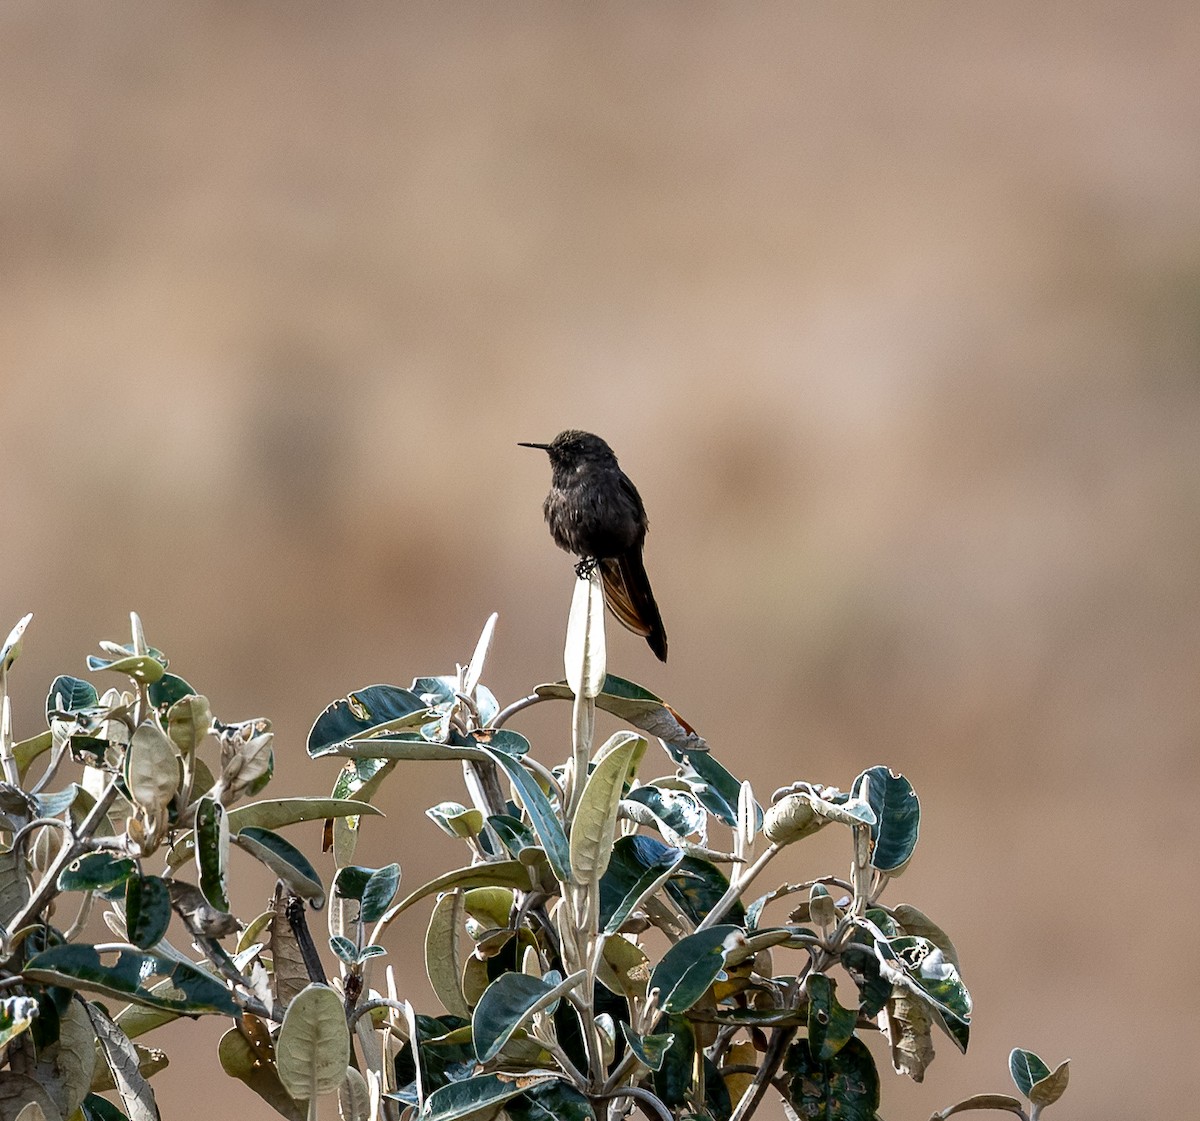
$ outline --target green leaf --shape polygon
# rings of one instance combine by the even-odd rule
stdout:
[[[87,662],[88,669],[96,672],[106,670],[126,674],[140,684],[152,684],[160,680],[164,675],[167,663],[164,655],[159,651],[152,650],[142,655],[134,654],[131,648],[125,647],[130,651],[128,656],[114,659],[106,659],[93,655],[88,655]]]
[[[73,714],[99,706],[99,694],[91,683],[68,675],[59,675],[51,685],[45,703],[45,712],[48,723],[56,714]]]
[[[475,1069],[474,1051],[469,1039],[457,1041],[460,1030],[465,1027],[469,1033],[469,1020],[452,1015],[433,1017],[417,1014],[412,1018],[410,1036],[396,1056],[394,1066],[396,1083],[401,1089],[392,1097],[415,1105],[417,1098],[417,1069],[420,1065],[422,1093],[427,1096],[437,1088],[470,1075]]]
[[[300,797],[272,799],[230,809],[226,815],[231,833],[239,833],[248,827],[259,827],[274,830],[284,826],[314,820],[360,814],[381,815],[382,811],[364,802],[333,798],[309,798]],[[189,834],[172,848],[168,856],[168,864],[172,869],[180,866],[193,856],[195,843],[193,834]]]
[[[684,1015],[672,1015],[667,1018],[665,1026],[673,1039],[666,1051],[660,1068],[653,1072],[654,1092],[667,1107],[673,1108],[685,1105],[691,1098],[693,1069],[695,1054],[695,1039],[692,1026]]]
[[[361,902],[365,889],[376,869],[362,866],[352,865],[339,868],[335,876],[333,886],[334,893],[340,898],[357,900]]]
[[[167,733],[171,740],[185,756],[193,753],[212,728],[213,720],[211,709],[206,697],[190,694],[175,701],[166,713]]]
[[[230,830],[236,833],[253,826],[275,830],[283,826],[332,817],[339,817],[353,814],[382,816],[382,811],[371,805],[359,801],[328,798],[311,798],[298,797],[268,800],[234,808],[228,812]]]
[[[251,826],[243,829],[232,839],[234,843],[270,868],[296,895],[311,901],[314,907],[322,907],[326,898],[319,875],[303,853],[280,835],[270,830]]]
[[[795,1009],[781,1008],[762,1009],[744,1008],[727,1008],[722,1005],[712,1017],[715,1023],[749,1027],[802,1026],[807,1024],[807,1014]]]
[[[660,1071],[667,1054],[674,1041],[674,1034],[670,1032],[640,1036],[633,1032],[627,1023],[621,1021],[621,1029],[627,1043],[639,1061],[651,1071]]]
[[[970,1096],[934,1115],[933,1121],[940,1121],[954,1114],[970,1111],[992,1110],[1012,1112],[1024,1117],[1025,1113],[1021,1101],[1009,1095],[984,1093]]]
[[[183,698],[196,692],[189,683],[174,674],[166,673],[160,679],[149,686],[148,695],[151,704],[162,714],[166,713],[171,706]]]
[[[1028,1098],[1033,1087],[1051,1075],[1049,1068],[1037,1054],[1031,1051],[1015,1048],[1009,1054],[1009,1070],[1015,1084],[1021,1094]]]
[[[566,836],[558,817],[545,794],[529,771],[517,760],[502,751],[488,749],[487,756],[503,768],[521,800],[545,851],[556,876],[563,882],[570,882],[570,851]]]
[[[62,791],[36,795],[37,805],[37,817],[58,817],[75,803],[82,789],[78,784],[72,783]]]
[[[572,1086],[561,1080],[556,1080],[543,1083],[510,1100],[503,1109],[511,1121],[595,1121],[595,1114],[588,1099]]]
[[[28,1028],[38,1013],[38,1001],[32,998],[23,996],[11,996],[0,999],[0,1048]]]
[[[149,949],[158,944],[166,934],[171,914],[171,907],[168,889],[164,879],[151,875],[131,875],[125,883],[125,920],[129,941],[141,949]]]
[[[511,757],[520,758],[526,755],[531,749],[530,741],[519,733],[509,729],[478,729],[473,731],[466,737],[456,737],[453,742],[463,745],[474,745],[502,752]]]
[[[625,846],[623,842],[635,842],[641,838],[633,836],[619,839],[601,885],[601,918],[605,934],[616,933],[631,913],[668,880],[684,858],[682,850],[664,846],[664,851],[653,855],[649,863],[644,866],[628,858],[626,854],[637,849],[632,846]],[[614,870],[614,863],[618,858],[618,848],[620,848],[620,867]]]
[[[969,1044],[970,1032],[970,1025],[959,1020],[952,1016],[944,1014],[941,1009],[934,1005],[930,1005],[930,1010],[933,1020],[951,1039],[962,1053],[966,1053]]]
[[[389,923],[415,903],[429,895],[458,888],[493,886],[506,886],[530,890],[530,870],[523,864],[516,860],[475,864],[446,873],[431,880],[391,907],[379,921]]]
[[[741,784],[711,753],[693,751],[689,754],[670,753],[683,765],[679,777],[689,785],[703,806],[727,825],[736,827],[738,819],[737,809]],[[756,829],[762,826],[763,810],[755,803],[755,823]]]
[[[412,691],[395,686],[380,684],[360,689],[333,703],[315,721],[307,740],[307,752],[314,757],[326,754],[354,739],[378,734],[388,729],[409,726],[410,720],[419,721],[428,717],[428,706]]]
[[[463,963],[460,940],[464,911],[462,891],[453,891],[442,895],[437,901],[432,911],[424,943],[426,972],[434,992],[447,1012],[469,1018],[470,1010],[462,993],[461,982]]]
[[[0,849],[0,926],[6,927],[30,899],[30,884],[22,851],[4,850]]]
[[[410,690],[432,709],[436,708],[440,710],[457,703],[456,691],[458,687],[458,679],[456,675],[443,675],[431,677],[417,677],[410,686]],[[480,723],[485,726],[491,722],[501,709],[495,697],[487,687],[480,684],[475,684],[475,700],[479,713]]]
[[[27,1075],[11,1070],[0,1071],[0,1107],[4,1108],[3,1121],[61,1121],[62,1114],[42,1083]]]
[[[674,834],[685,837],[701,833],[706,823],[706,814],[697,797],[689,792],[650,785],[645,785],[629,791],[623,800],[645,808],[662,827]]]
[[[491,1112],[494,1108],[524,1092],[528,1091],[543,1083],[557,1080],[555,1076],[530,1075],[517,1079],[503,1079],[496,1075],[484,1074],[450,1083],[434,1091],[427,1099],[420,1115],[422,1121],[457,1121],[485,1111]]]
[[[194,966],[148,953],[120,952],[114,964],[105,966],[94,946],[83,944],[63,944],[42,952],[30,960],[24,972],[30,979],[74,989],[90,989],[166,1011],[190,1015],[212,1013],[234,1016],[239,1011],[223,984]],[[170,985],[156,992],[150,990],[160,981],[168,981]]]
[[[243,782],[248,769],[252,776],[246,784],[242,793],[248,797],[258,797],[273,778],[275,765],[275,751],[270,745],[273,739],[273,735],[265,741],[265,751],[262,747],[252,754],[253,745],[246,747],[243,757],[250,756],[250,762],[246,763],[238,777],[238,783]],[[256,743],[263,745],[264,741],[260,738]]]
[[[487,1062],[499,1054],[518,1027],[536,1012],[548,1007],[581,982],[586,973],[580,971],[556,984],[521,973],[505,973],[492,982],[479,1000],[472,1017],[472,1038],[476,1056],[480,1062]]]
[[[676,873],[667,882],[667,890],[673,899],[696,924],[702,922],[729,888],[729,880],[712,862],[686,854]],[[744,920],[744,908],[739,899],[726,912],[727,918],[740,926]]]
[[[460,803],[452,801],[445,801],[429,808],[425,811],[426,815],[446,833],[454,838],[468,838],[478,835],[483,827],[483,813],[478,809],[465,807]]]
[[[854,929],[842,952],[842,963],[859,989],[860,997],[859,1016],[871,1019],[876,1018],[892,995],[893,987],[892,981],[882,974],[880,962],[875,952],[875,935],[868,929],[860,926]]]
[[[32,617],[32,613],[27,613],[13,627],[0,649],[0,673],[6,673],[19,657],[24,633]]]
[[[641,880],[649,874],[655,877],[667,861],[678,860],[676,870],[666,881],[666,891],[696,925],[703,920],[728,889],[729,883],[723,873],[708,861],[692,856],[675,857],[680,851],[652,837],[636,834],[620,838],[615,842],[608,869],[600,884],[600,921],[610,929],[616,915]],[[728,918],[741,925],[745,913],[739,900],[730,908]]]
[[[366,946],[360,951],[351,940],[343,936],[333,936],[329,939],[331,948],[339,959],[351,965],[356,965],[369,958],[386,954],[386,950],[380,946],[374,945]]]
[[[1027,1095],[1032,1104],[1040,1108],[1053,1104],[1059,1099],[1066,1090],[1069,1078],[1069,1060],[1065,1060],[1056,1069],[1033,1085]]]
[[[274,1064],[264,1062],[241,1031],[235,1027],[226,1032],[221,1038],[218,1047],[218,1056],[220,1064],[225,1073],[242,1081],[279,1114],[291,1121],[305,1121],[308,1115],[283,1087]]]
[[[119,1010],[114,1019],[129,1038],[134,1039],[180,1017],[180,1013],[134,1003],[129,1003]],[[167,979],[159,982],[150,988],[153,993],[156,988],[161,993],[172,993],[171,981]]]
[[[514,892],[510,887],[478,887],[464,892],[463,902],[466,914],[487,929],[501,929],[509,927],[514,905]]]
[[[704,1108],[707,1115],[715,1121],[729,1121],[732,1113],[732,1104],[730,1100],[729,1090],[724,1078],[713,1062],[707,1055],[702,1055],[704,1083]]]
[[[880,1099],[879,1078],[870,1052],[860,1040],[853,1038],[834,1057],[825,1060],[813,1055],[807,1039],[796,1040],[789,1048],[784,1064],[784,1072],[789,1075],[788,1096],[791,1107],[800,1117],[834,1119],[838,1121],[875,1121]]]
[[[86,1096],[80,1107],[82,1121],[129,1121],[125,1114],[101,1096],[93,1093]]]
[[[569,851],[571,871],[576,884],[588,884],[598,881],[607,868],[612,850],[619,806],[624,785],[629,778],[630,765],[636,753],[645,748],[645,739],[630,732],[617,732],[601,750],[602,757],[588,777],[572,824]]]
[[[819,1060],[828,1060],[838,1053],[853,1035],[857,1021],[857,1009],[847,1009],[842,1007],[834,994],[835,984],[826,974],[810,974],[806,980],[805,986],[809,999],[807,1023],[810,1051],[815,1051]]]
[[[673,757],[678,753],[701,753],[707,751],[707,744],[666,702],[651,692],[628,680],[609,674],[604,678],[600,692],[595,699],[596,706],[663,741],[671,747]],[[573,700],[574,694],[568,683],[564,681],[540,685],[534,690],[538,696],[548,699]]]
[[[668,1013],[681,1013],[686,1011],[700,999],[723,970],[725,959],[725,940],[741,933],[738,927],[730,925],[718,925],[683,938],[669,949],[654,969],[650,982],[650,989],[660,989],[659,1008]]]
[[[932,1005],[948,1022],[952,1019],[969,1028],[972,1008],[971,998],[956,969],[933,943],[923,938],[905,936],[888,940],[877,939],[874,947],[882,975],[886,977],[895,985],[905,988]],[[965,1041],[960,1042],[961,1033],[948,1032],[964,1051]]]
[[[151,1087],[139,1068],[139,1056],[133,1044],[115,1024],[104,1009],[98,1003],[84,1003],[84,1007],[114,1085],[131,1121],[159,1121],[159,1115]]]
[[[383,759],[399,761],[440,761],[444,762],[483,761],[487,758],[478,747],[473,737],[465,737],[455,733],[454,738],[457,742],[447,744],[431,740],[422,731],[390,733],[336,744],[313,753],[314,758],[329,756],[353,759]]]
[[[906,904],[900,904],[892,909],[892,913],[905,934],[922,937],[930,941],[941,950],[949,962],[961,970],[960,962],[956,948],[948,935],[919,909],[914,906]]]
[[[152,815],[167,808],[177,792],[179,783],[179,765],[174,745],[171,740],[157,725],[154,717],[136,727],[124,759],[124,780],[131,800]]]
[[[488,822],[512,857],[516,857],[526,849],[539,847],[533,831],[517,818],[507,815],[493,815],[488,817]]]
[[[132,859],[107,852],[92,852],[76,858],[67,865],[59,875],[58,886],[61,891],[109,891],[123,885],[136,870],[136,864]]]
[[[595,567],[589,574],[576,581],[569,613],[564,657],[566,677],[572,692],[585,698],[594,698],[601,689],[605,677],[606,641],[604,622],[605,599],[599,571]]]
[[[326,985],[313,983],[301,991],[288,1005],[276,1044],[276,1065],[281,1082],[293,1098],[313,1099],[337,1089],[345,1079],[350,1056],[350,1039],[345,1010],[337,993]]]
[[[373,924],[379,920],[390,905],[395,895],[400,882],[401,872],[399,863],[392,863],[373,873],[363,891],[361,902],[362,918],[364,922]]]
[[[875,812],[869,804],[860,798],[834,790],[827,790],[798,782],[791,792],[780,798],[764,815],[763,832],[776,846],[792,844],[818,831],[831,822],[837,822],[851,826],[875,826],[877,819]]]
[[[868,779],[867,799],[876,815],[876,822],[871,828],[872,844],[870,860],[872,867],[896,875],[911,858],[918,839],[920,816],[920,805],[915,791],[906,778],[893,773],[885,766],[876,766],[865,771],[856,778],[851,791],[853,797],[860,797],[864,779]]]
[[[386,777],[396,766],[397,760],[359,759],[347,761],[340,772],[332,793],[334,798],[353,798],[361,802],[370,802]],[[357,845],[360,824],[358,815],[350,815],[332,820],[332,848],[335,867],[341,867],[352,863]]]
[[[230,830],[227,813],[220,802],[209,796],[200,799],[195,815],[196,859],[200,889],[210,905],[222,912],[229,912],[230,908],[227,892],[227,877]]]
[[[30,765],[41,755],[53,746],[53,734],[49,729],[33,737],[13,744],[12,753],[18,767],[19,776],[23,779]]]

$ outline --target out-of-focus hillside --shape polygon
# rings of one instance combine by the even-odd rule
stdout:
[[[36,612],[13,685],[19,735],[35,731],[45,687],[57,672],[80,672],[96,638],[123,638],[129,609],[225,718],[270,715],[280,736],[279,790],[325,790],[333,770],[304,760],[303,735],[325,704],[355,686],[448,670],[467,658],[489,611],[502,614],[489,682],[504,700],[558,674],[572,571],[541,525],[545,458],[514,446],[577,425],[604,434],[642,490],[653,524],[646,557],[672,642],[665,668],[632,636],[610,634],[610,667],[667,696],[765,796],[794,777],[843,784],[878,761],[905,771],[922,795],[927,821],[915,864],[888,898],[919,903],[955,936],[978,1007],[970,1054],[944,1046],[921,1088],[885,1077],[884,1115],[920,1118],[970,1092],[1004,1089],[1011,1045],[1076,1060],[1062,1115],[1100,1120],[1188,1115],[1200,984],[1186,945],[1196,920],[1197,816],[1191,800],[1200,731],[1200,11],[1194,3],[1010,5],[232,3],[96,4],[14,0],[0,8],[0,630]],[[453,857],[421,809],[458,791],[454,774],[430,771],[391,790],[387,825],[369,824],[364,860],[400,860],[414,885]],[[180,1055],[155,1081],[166,1118],[205,1102],[253,1115],[259,1104],[205,1057]],[[568,727],[540,715],[527,723],[540,758],[557,759]],[[214,1024],[184,1024],[173,1039],[211,1048]],[[815,852],[838,870],[848,854],[822,839]],[[415,958],[405,982],[427,1001]]]

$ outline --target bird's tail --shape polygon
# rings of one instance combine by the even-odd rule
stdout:
[[[600,567],[606,603],[613,615],[628,629],[646,638],[653,653],[664,663],[667,659],[667,637],[642,559],[641,549],[632,549],[621,556],[601,559]]]

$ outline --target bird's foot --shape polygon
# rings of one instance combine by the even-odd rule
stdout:
[[[589,579],[599,564],[599,558],[593,557],[584,557],[575,565],[575,571],[578,578],[582,580]]]

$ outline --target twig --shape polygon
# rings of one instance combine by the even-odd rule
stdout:
[[[731,1116],[729,1121],[742,1121],[754,1113],[783,1060],[786,1051],[797,1031],[796,1027],[777,1030],[773,1035],[752,1083],[739,1100]]]
[[[63,935],[63,940],[69,943],[74,941],[89,919],[94,902],[94,892],[86,891],[80,908],[75,920]]]
[[[234,990],[231,994],[236,1003],[245,1010],[265,1020],[282,1023],[284,1010],[277,1005],[268,1006],[255,996],[251,995],[253,991],[250,982],[236,967],[226,952],[214,938],[194,937],[193,943],[224,978],[234,986]]]
[[[641,1087],[628,1086],[612,1091],[601,1091],[591,1096],[603,1099],[611,1099],[627,1097],[633,1097],[643,1105],[643,1111],[649,1115],[653,1113],[665,1121],[674,1121],[673,1116],[662,1101],[651,1092]]]
[[[404,1014],[403,1002],[381,997],[369,1000],[357,1006],[348,1018],[348,1026],[353,1029],[358,1019],[364,1015],[381,1008],[388,1008]],[[405,1038],[389,1023],[387,1029],[399,1039]]]
[[[327,983],[327,978],[318,952],[306,922],[304,902],[302,898],[289,892],[285,909],[285,915],[293,936],[301,953],[310,982]]]
[[[509,718],[524,709],[540,702],[550,699],[534,693],[513,702],[499,712],[487,726],[494,729],[502,727]]]
[[[52,781],[62,761],[69,753],[70,739],[66,738],[58,745],[57,750],[53,751],[49,762],[45,771],[35,784],[30,790],[30,794],[37,795]]]
[[[39,817],[30,821],[15,834],[11,846],[12,850],[17,850],[24,842],[26,837],[36,828],[44,826],[53,826],[65,830],[69,835],[72,831],[69,824],[57,818],[45,817]]]

